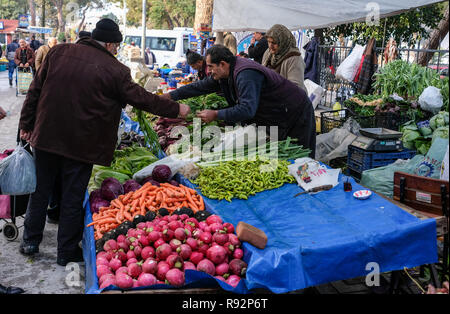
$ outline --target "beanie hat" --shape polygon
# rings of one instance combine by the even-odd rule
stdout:
[[[106,43],[118,43],[122,42],[123,38],[121,32],[119,31],[119,27],[112,19],[105,18],[96,23],[96,27],[92,33],[92,39]]]
[[[84,31],[80,31],[78,35],[80,37],[78,38],[87,37],[91,37],[91,32]]]

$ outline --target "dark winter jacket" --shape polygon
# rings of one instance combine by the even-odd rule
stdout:
[[[22,109],[19,126],[23,131],[33,131],[30,143],[32,147],[78,161],[106,166],[110,166],[117,141],[117,133],[122,111],[127,104],[156,115],[172,118],[176,118],[179,113],[179,103],[161,98],[148,92],[133,81],[130,73],[130,69],[117,60],[114,56],[98,43],[90,38],[84,38],[75,44],[61,44],[52,48],[49,52],[31,85]]]

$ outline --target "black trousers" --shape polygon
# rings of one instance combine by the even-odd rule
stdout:
[[[57,251],[59,257],[67,258],[71,258],[77,250],[78,244],[82,239],[84,224],[84,210],[83,205],[89,180],[92,172],[93,165],[80,162],[58,155],[46,152],[38,149],[34,149],[37,181],[36,191],[31,195],[25,218],[23,241],[27,244],[39,245],[42,241],[46,220],[47,209],[49,204],[49,199],[53,192],[59,175],[60,185],[60,215],[57,239],[58,244]]]

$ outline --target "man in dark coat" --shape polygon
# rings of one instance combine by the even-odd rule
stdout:
[[[53,47],[49,52],[31,85],[22,109],[19,126],[22,139],[27,140],[34,149],[37,180],[36,192],[32,194],[25,218],[23,240],[20,247],[21,254],[32,255],[39,251],[39,245],[42,240],[47,208],[56,178],[59,174],[61,181],[60,215],[58,235],[57,264],[64,266],[70,262],[82,262],[82,253],[78,245],[82,238],[84,222],[84,214],[83,203],[93,165],[111,166],[117,141],[117,132],[123,108],[128,104],[151,113],[169,118],[186,117],[190,111],[190,107],[153,95],[132,81],[129,68],[120,63],[114,56],[122,39],[118,25],[110,19],[102,19],[97,24],[91,38],[83,38],[75,44],[63,44]]]
[[[34,34],[31,38],[32,38],[31,42],[30,43],[30,47],[35,53],[38,50],[41,45],[41,44],[38,39],[37,41]]]
[[[257,32],[255,32],[253,37],[251,41],[251,44],[248,49],[248,54],[250,58],[254,59],[254,61],[260,64],[262,63],[263,56],[266,51],[268,48],[268,42],[265,33]]]
[[[222,92],[231,108],[220,110],[206,110],[197,114],[204,122],[208,123],[217,120],[222,120],[228,123],[242,123],[268,127],[274,126],[278,127],[279,140],[283,140],[289,137],[298,139],[299,144],[312,150],[310,157],[314,158],[315,154],[316,132],[314,109],[306,93],[296,85],[274,71],[246,58],[236,57],[225,46],[217,45],[207,50],[206,62],[211,75],[205,79],[178,89],[164,96],[176,100],[184,99],[217,92]]]

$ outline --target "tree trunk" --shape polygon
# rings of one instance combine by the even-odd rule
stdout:
[[[212,27],[212,23],[213,7],[214,1],[212,0],[196,0],[196,9],[194,25],[194,34],[198,36],[203,24],[203,26]]]
[[[438,48],[441,42],[446,36],[449,30],[449,8],[448,5],[443,18],[439,24],[437,29],[433,30],[429,38],[424,45],[423,49],[428,49],[433,50]],[[425,52],[420,52],[418,60],[418,64],[423,66],[427,66],[429,62],[433,57],[434,53],[430,52],[429,53]]]
[[[54,5],[57,9],[57,15],[58,27],[59,33],[65,33],[65,21],[63,13],[63,0],[52,0],[52,1]]]
[[[89,9],[91,4],[89,4],[83,9],[82,18],[77,29],[79,34],[80,30],[81,32],[83,27],[84,30],[84,22],[86,17],[86,13],[88,9]]]
[[[34,0],[28,0],[29,7],[31,19],[30,24],[32,26],[36,26],[36,5]]]

